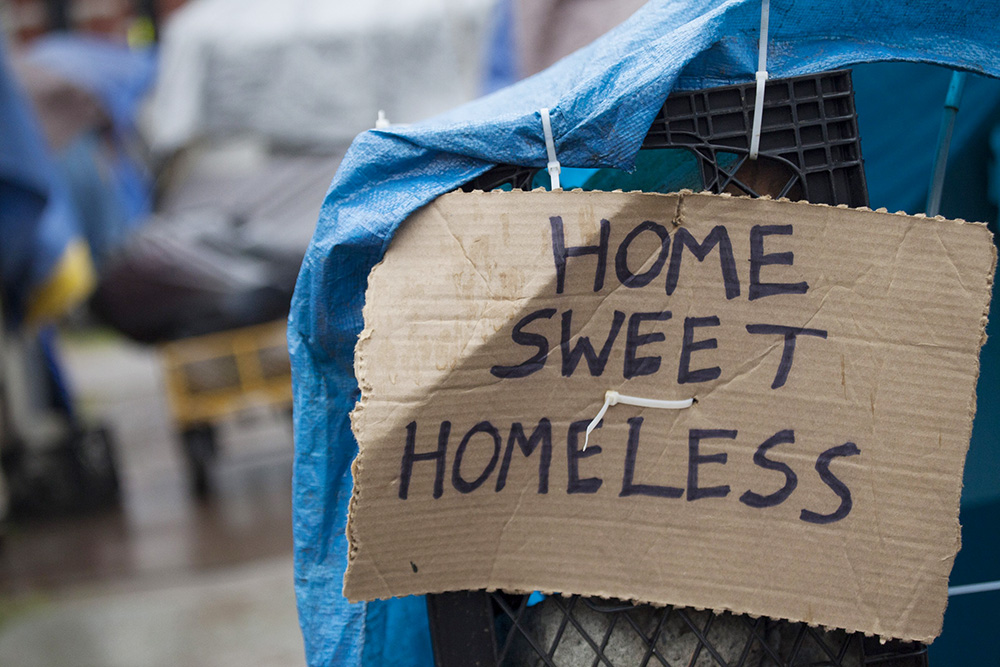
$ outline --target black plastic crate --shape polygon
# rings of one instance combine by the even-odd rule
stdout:
[[[788,177],[783,183],[770,183],[766,191],[747,182],[740,172],[749,172],[749,141],[756,84],[743,84],[670,95],[657,115],[643,143],[643,149],[687,147],[696,153],[702,168],[705,190],[757,196],[764,194],[816,203],[843,204],[854,207],[867,206],[868,199],[850,71],[841,71],[768,81],[765,88],[759,155],[774,167],[783,167]],[[731,164],[723,167],[719,158],[726,154],[738,156]]]
[[[609,667],[667,666],[773,667],[875,665],[886,667],[927,667],[927,648],[920,643],[886,642],[857,633],[811,628],[807,624],[668,606],[658,607],[574,596],[551,596],[529,607],[529,596],[479,591],[466,591],[426,596],[437,667],[560,667],[586,665]],[[842,70],[766,82],[759,159],[751,162],[748,156],[756,82],[671,94],[653,121],[642,146],[643,150],[682,149],[694,155],[702,189],[716,193],[779,197],[833,205],[868,206],[868,197],[850,71]],[[501,188],[530,190],[539,168],[500,164],[462,187],[467,191]]]
[[[837,71],[766,82],[759,157],[756,162],[748,159],[756,83],[743,84],[672,94],[655,117],[641,149],[686,149],[698,159],[702,189],[712,192],[756,196],[766,195],[833,205],[867,206],[868,200],[850,70]],[[500,164],[464,186],[465,191],[492,189],[505,186],[529,190],[539,168]]]

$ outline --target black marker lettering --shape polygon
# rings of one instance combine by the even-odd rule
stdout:
[[[436,474],[433,491],[433,498],[440,498],[443,492],[443,483],[445,468],[445,454],[451,426],[450,421],[443,421],[440,426],[437,450],[419,454],[415,454],[415,438],[417,425],[416,421],[412,421],[406,426],[407,436],[401,464],[400,481],[398,494],[400,499],[407,499],[414,461],[436,460]]]
[[[730,491],[730,485],[703,487],[698,487],[698,466],[703,464],[712,463],[726,464],[727,460],[727,453],[723,452],[707,455],[699,454],[700,440],[711,438],[720,438],[735,439],[737,435],[737,430],[705,429],[690,429],[689,434],[689,454],[687,500],[692,501],[702,498],[727,496]]]
[[[565,280],[567,258],[593,254],[597,256],[597,265],[595,275],[593,292],[598,292],[603,286],[607,261],[610,233],[610,224],[608,220],[600,220],[600,239],[598,245],[566,247],[563,222],[561,216],[551,216],[550,221],[552,237],[552,246],[557,278],[557,294],[563,293]]]
[[[537,448],[541,445],[539,468],[538,494],[546,494],[548,490],[548,482],[552,451],[551,423],[549,419],[542,418],[530,437],[526,437],[522,424],[518,422],[512,424],[503,458],[498,473],[495,491],[500,492],[505,486],[515,444],[516,443],[524,457],[530,457]]]
[[[793,430],[787,429],[776,433],[759,446],[752,459],[756,465],[764,469],[777,471],[783,473],[785,477],[785,484],[781,489],[765,496],[748,490],[739,499],[742,503],[755,508],[763,508],[777,506],[787,499],[797,486],[797,477],[793,470],[785,463],[768,459],[766,455],[769,450],[780,444],[793,444],[795,439]]]
[[[764,253],[763,243],[766,236],[773,235],[793,235],[793,225],[755,225],[750,232],[750,276],[749,297],[750,301],[777,294],[803,294],[807,292],[808,286],[807,282],[791,283],[761,283],[760,278],[761,267],[770,265],[789,266],[793,265],[794,255],[791,251],[776,253]]]
[[[805,509],[801,510],[800,519],[807,522],[819,524],[827,524],[836,522],[846,517],[852,509],[853,504],[850,491],[847,486],[830,471],[830,464],[833,458],[859,455],[860,451],[855,443],[849,442],[827,450],[818,457],[815,467],[823,482],[827,484],[841,500],[839,507],[833,513],[824,515]]]
[[[727,301],[737,297],[740,293],[740,286],[731,241],[726,228],[721,224],[712,229],[703,242],[699,244],[692,234],[685,227],[680,227],[675,231],[674,240],[666,281],[666,293],[671,296],[676,289],[680,272],[683,250],[686,246],[699,262],[703,261],[712,250],[718,245],[721,268]]]
[[[598,454],[602,451],[600,446],[590,445],[586,451],[580,451],[579,446],[580,434],[585,432],[591,420],[582,420],[571,423],[568,430],[567,443],[568,475],[567,494],[592,494],[597,492],[603,483],[602,479],[595,477],[581,479],[579,475],[579,459],[587,458]],[[601,428],[600,424],[595,428]]]
[[[571,351],[570,344],[572,333],[572,310],[566,310],[562,316],[562,334],[560,346],[562,353],[562,375],[569,378],[575,370],[582,356],[586,356],[587,364],[591,375],[597,377],[602,374],[607,363],[614,342],[625,320],[625,314],[620,311],[614,311],[613,320],[608,336],[600,353],[596,353],[588,337],[579,336],[576,344]]]
[[[487,421],[482,421],[471,428],[464,436],[456,452],[452,473],[452,482],[455,489],[464,494],[470,493],[481,486],[489,476],[496,465],[499,457],[501,445],[501,437],[497,428]],[[485,433],[492,437],[494,449],[491,459],[479,476],[471,482],[464,479],[461,474],[461,464],[467,447],[472,437],[479,433]]]
[[[642,495],[667,498],[681,498],[684,490],[676,487],[633,483],[640,436],[640,431],[643,420],[641,416],[628,419],[629,431],[622,488],[618,496],[623,497],[635,495]]]
[[[785,384],[793,362],[797,336],[801,335],[814,336],[827,339],[827,331],[823,330],[766,324],[748,324],[745,329],[752,334],[776,334],[784,336],[784,345],[782,355],[777,372],[771,387],[773,389],[779,388]]]
[[[716,379],[721,375],[721,368],[717,366],[690,371],[691,354],[696,351],[708,349],[714,349],[718,347],[717,339],[712,338],[694,342],[694,329],[698,327],[719,326],[721,322],[717,316],[695,318],[691,317],[685,318],[684,329],[678,376],[678,384],[705,382]]]
[[[657,356],[643,357],[636,357],[638,347],[648,344],[665,340],[665,335],[659,331],[647,334],[639,334],[639,327],[643,321],[668,321],[672,315],[671,311],[645,312],[635,313],[630,316],[627,331],[624,365],[624,378],[629,379],[635,377],[654,374],[659,370],[661,363],[661,357]]]
[[[635,288],[642,287],[648,284],[659,274],[667,258],[669,247],[669,234],[665,227],[653,221],[645,221],[633,229],[625,238],[620,245],[616,254],[615,262],[616,274],[620,282],[627,287]],[[661,245],[660,252],[657,258],[646,272],[637,275],[631,272],[628,265],[628,248],[635,238],[644,231],[652,231],[659,237]]]
[[[528,346],[536,346],[538,349],[537,353],[527,360],[515,366],[493,366],[489,371],[495,376],[501,378],[523,378],[543,368],[546,362],[549,349],[548,339],[544,335],[524,332],[523,328],[539,318],[550,319],[557,310],[550,308],[534,311],[523,318],[514,326],[511,336],[512,340],[519,345]]]

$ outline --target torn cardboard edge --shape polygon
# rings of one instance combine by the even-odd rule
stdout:
[[[841,624],[835,626],[811,622],[807,619],[778,615],[767,609],[749,609],[747,604],[701,606],[693,605],[681,598],[652,600],[633,597],[635,604],[673,605],[785,619],[821,627],[837,627],[848,631],[911,640],[929,641],[932,637],[873,632],[870,627],[860,625],[852,627]],[[373,387],[367,381],[367,348],[373,332],[369,324],[369,309],[371,305],[367,300],[364,308],[365,326],[359,338],[356,350],[355,370],[361,389],[361,399],[351,414],[352,426],[357,434],[364,421],[364,413],[373,394]],[[835,207],[783,200],[774,200],[782,205],[845,209],[895,217],[922,218],[948,224],[976,225],[986,227],[980,223],[971,223],[960,220],[947,220],[939,215],[932,219],[922,215],[911,216],[903,212],[891,213],[884,209],[850,208],[844,205]],[[349,561],[353,562],[357,558],[360,545],[353,530],[357,509],[362,500],[363,490],[356,483],[351,499],[347,528],[349,543]],[[685,198],[710,196],[731,199],[750,199],[725,195],[696,194],[690,191],[683,191],[674,195],[660,195],[645,193],[633,193],[645,197],[677,197],[677,205],[671,220],[675,229],[685,225],[683,205]],[[522,198],[536,196],[532,193],[495,191],[486,193],[452,193],[443,196],[457,198],[473,196],[496,198],[499,204],[504,204],[504,198]],[[996,261],[996,250],[993,246],[992,267],[987,278],[985,287],[987,295],[980,321],[980,347],[985,341],[985,327],[989,309],[989,297]],[[575,590],[571,592],[606,599],[622,599],[617,595],[604,591],[599,585],[587,590]],[[362,445],[352,467],[352,473],[357,481],[365,466],[366,448]],[[545,197],[553,201],[565,196],[582,193],[581,189],[564,192],[543,192]],[[522,593],[532,592],[533,587],[504,586],[503,591]],[[968,413],[974,415],[976,406],[975,385],[973,380]],[[421,590],[425,593],[444,592],[451,589],[446,587]],[[959,541],[961,535],[955,515],[955,544]],[[971,417],[965,439],[967,449],[971,426]],[[383,261],[372,270],[379,271]],[[977,354],[975,374],[979,371]],[[633,194],[618,192],[609,194]],[[541,590],[550,594],[556,592]],[[496,588],[486,590],[501,590]]]

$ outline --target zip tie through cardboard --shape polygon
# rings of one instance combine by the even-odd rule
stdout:
[[[561,190],[560,180],[561,166],[556,155],[552,130],[551,125],[550,113],[548,108],[541,108],[540,112],[548,162],[547,168],[551,181],[551,190]]]
[[[769,76],[766,68],[769,12],[769,0],[762,0],[761,11],[761,21],[758,57],[758,70],[756,74],[756,87],[749,156],[750,160],[756,160],[758,155],[761,131],[765,84]]]
[[[605,401],[595,418],[587,426],[583,451],[586,451],[589,441],[589,436],[604,417],[609,407],[620,403],[640,407],[667,409],[684,409],[689,407],[695,402],[693,398],[678,400],[672,400],[652,399],[623,395],[612,389],[605,392]]]

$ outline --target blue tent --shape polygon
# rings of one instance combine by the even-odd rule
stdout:
[[[88,293],[93,281],[89,257],[68,191],[54,164],[28,101],[7,65],[5,45],[0,39],[0,297],[9,326],[19,323],[27,315],[47,316],[57,313],[65,303],[81,298]]]
[[[550,107],[557,154],[564,166],[631,168],[646,131],[670,91],[752,81],[756,67],[760,0],[706,0],[687,2],[654,0],[616,30],[538,75],[421,124],[366,132],[355,140],[331,186],[301,272],[290,318],[289,343],[293,366],[296,432],[294,506],[297,595],[310,665],[433,665],[423,599],[402,599],[350,605],[340,593],[348,552],[344,533],[351,486],[350,465],[357,451],[347,415],[360,395],[353,370],[354,345],[363,325],[361,311],[368,272],[381,258],[399,224],[412,211],[500,163],[544,166],[547,161],[538,109]],[[775,0],[771,2],[768,69],[772,78],[812,73],[855,63],[895,60],[930,62],[991,76],[1000,76],[1000,47],[987,27],[998,25],[998,10],[992,0],[961,3],[920,0],[898,3],[845,0],[838,2]]]
[[[97,265],[124,241],[125,236],[142,222],[152,209],[153,179],[146,166],[137,156],[135,148],[140,143],[136,125],[142,103],[155,78],[157,61],[155,49],[132,49],[105,39],[65,33],[55,33],[38,38],[24,51],[23,60],[91,94],[109,117],[112,142],[103,147],[94,132],[85,132],[55,156],[64,178],[70,184],[76,209]]]

